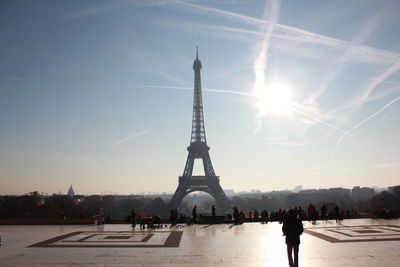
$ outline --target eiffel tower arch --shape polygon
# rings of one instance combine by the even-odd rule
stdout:
[[[177,208],[185,196],[193,192],[200,191],[208,193],[215,199],[218,209],[222,211],[230,211],[230,202],[219,183],[219,178],[215,173],[209,153],[210,148],[207,144],[204,123],[201,84],[201,76],[200,71],[202,67],[201,62],[198,58],[198,52],[196,46],[196,59],[194,62],[193,67],[195,76],[194,81],[193,111],[191,137],[190,144],[187,149],[188,155],[182,176],[179,177],[179,184],[169,204],[170,208]],[[204,176],[192,175],[195,159],[201,159],[203,164],[204,172]]]

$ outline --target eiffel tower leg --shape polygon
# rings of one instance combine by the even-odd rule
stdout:
[[[207,152],[203,154],[202,158],[204,170],[205,175],[211,177],[211,176],[215,176],[215,173],[208,151]]]
[[[178,207],[183,199],[188,193],[187,192],[188,188],[187,185],[184,185],[180,182],[177,189],[174,194],[169,203],[169,208],[172,209],[178,208]]]
[[[183,174],[183,176],[187,177],[191,177],[192,175],[194,163],[194,155],[190,152],[189,152],[185,166]]]
[[[220,209],[224,212],[230,212],[231,210],[231,206],[230,201],[225,194],[219,183],[215,185],[210,187],[210,193],[214,198],[216,202]]]

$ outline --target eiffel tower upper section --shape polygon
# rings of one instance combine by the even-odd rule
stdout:
[[[202,142],[206,144],[206,137],[204,124],[203,107],[202,99],[201,80],[201,70],[202,66],[201,62],[198,58],[198,49],[196,46],[196,59],[193,64],[194,74],[195,72],[194,86],[193,109],[192,129],[191,134],[191,143]]]
[[[202,159],[204,168],[205,176],[210,177],[215,176],[215,172],[208,152],[210,148],[207,145],[204,123],[203,106],[202,98],[201,81],[201,69],[202,67],[201,62],[198,58],[198,49],[196,46],[196,58],[193,64],[194,74],[195,74],[194,83],[193,106],[193,115],[192,122],[191,139],[189,147],[187,149],[189,153],[182,177],[190,178],[192,175],[194,163],[194,159]]]

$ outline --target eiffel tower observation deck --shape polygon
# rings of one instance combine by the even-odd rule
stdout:
[[[219,178],[215,173],[209,153],[210,148],[207,144],[204,123],[201,83],[201,72],[202,64],[198,57],[198,51],[196,46],[196,58],[193,65],[194,75],[195,73],[194,82],[193,111],[191,137],[189,146],[187,149],[188,155],[182,176],[179,177],[179,184],[177,189],[170,202],[170,208],[177,208],[180,204],[183,198],[188,194],[198,191],[202,191],[210,194],[215,200],[219,211],[230,211],[230,202],[221,187],[219,182]],[[192,175],[194,164],[195,159],[202,159],[204,170],[204,176]]]

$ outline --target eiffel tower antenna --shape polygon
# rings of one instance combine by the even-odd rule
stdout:
[[[196,45],[196,58],[193,64],[194,76],[193,112],[190,144],[187,149],[188,155],[182,176],[179,177],[179,184],[169,204],[170,208],[177,208],[180,204],[183,198],[188,194],[198,191],[202,191],[210,194],[215,200],[220,211],[230,211],[230,202],[219,183],[219,178],[215,173],[209,153],[210,148],[207,144],[204,123],[202,96],[201,83],[201,70],[202,66],[201,62],[198,58],[198,48]],[[192,176],[195,159],[202,159],[204,170],[204,176]]]

